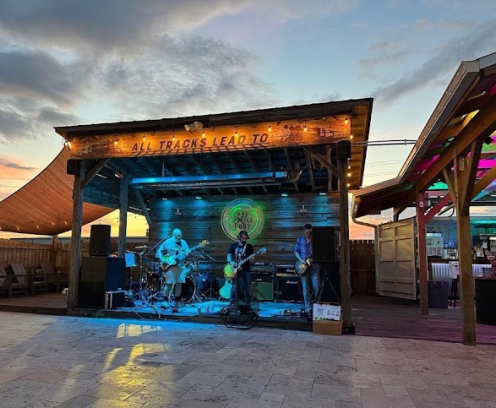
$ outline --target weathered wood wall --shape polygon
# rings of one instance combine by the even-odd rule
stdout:
[[[328,226],[339,227],[339,204],[337,198],[312,194],[301,194],[296,197],[283,197],[279,195],[255,196],[250,198],[257,203],[262,212],[264,219],[264,226],[260,235],[249,241],[257,249],[264,246],[267,250],[267,254],[257,257],[256,261],[277,264],[294,264],[294,247],[296,238],[302,234],[302,226],[306,223],[310,223],[316,226]],[[150,243],[155,244],[161,239],[170,235],[175,228],[181,229],[184,237],[190,247],[195,246],[203,240],[208,240],[210,245],[203,250],[216,260],[210,264],[212,270],[221,272],[225,263],[228,247],[234,241],[225,234],[221,225],[221,216],[224,209],[231,201],[241,197],[233,196],[210,197],[199,200],[188,198],[168,200],[154,200],[150,202],[150,216],[152,220],[149,235]],[[303,207],[306,211],[300,212]]]

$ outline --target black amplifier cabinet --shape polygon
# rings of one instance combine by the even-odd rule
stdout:
[[[281,274],[276,277],[276,301],[288,301],[292,302],[296,301],[300,301],[303,299],[302,295],[300,279],[297,275],[288,273],[286,274]]]

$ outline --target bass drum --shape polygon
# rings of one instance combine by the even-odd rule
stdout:
[[[218,297],[218,294],[220,286],[215,276],[211,272],[206,272],[201,275],[197,278],[196,287],[199,291],[201,295],[208,297]]]
[[[191,278],[187,277],[186,277],[185,281],[186,282],[182,284],[182,289],[178,301],[185,303],[189,303],[191,301],[195,294],[196,289],[195,284]]]

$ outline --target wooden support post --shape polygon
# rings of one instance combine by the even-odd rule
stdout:
[[[474,290],[474,278],[472,268],[471,237],[470,234],[470,216],[469,214],[471,194],[474,181],[470,176],[470,168],[469,164],[464,156],[457,156],[454,161],[455,175],[455,197],[458,243],[459,274],[460,282],[460,295],[462,314],[462,343],[465,345],[476,345],[476,338]]]
[[[127,175],[123,175],[120,181],[120,202],[119,225],[119,229],[118,248],[117,257],[125,257],[126,243],[127,221],[128,200],[129,180]]]
[[[50,258],[49,260],[50,262],[56,270],[57,264],[58,242],[58,235],[54,235],[52,238],[52,242],[50,254]]]
[[[417,223],[417,249],[419,274],[420,310],[421,315],[429,315],[428,298],[428,268],[426,244],[426,233],[425,210],[425,193],[420,191],[417,195],[416,205]]]
[[[343,160],[338,160],[338,167],[340,184],[339,188],[340,208],[340,265],[341,287],[341,301],[343,324],[343,332],[348,333],[354,333],[355,329],[352,317],[351,296],[350,261],[349,223],[348,196],[347,159]]]
[[[73,190],[73,214],[72,223],[71,246],[70,257],[69,280],[68,305],[69,310],[77,306],[80,275],[81,255],[81,235],[83,211],[83,190],[81,186],[84,178],[85,168],[85,162],[82,160],[79,174],[75,176]]]

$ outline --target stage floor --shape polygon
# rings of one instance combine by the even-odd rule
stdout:
[[[462,330],[461,311],[460,307],[445,309],[430,309],[427,316],[421,316],[418,304],[382,297],[360,297],[352,296],[353,319],[357,335],[380,337],[438,341],[460,343]],[[226,324],[227,320],[225,315],[219,314],[220,310],[228,306],[228,301],[209,300],[188,303],[180,307],[177,313],[172,312],[166,302],[154,302],[154,304],[141,304],[137,301],[135,306],[115,309],[75,309],[69,312],[63,296],[56,293],[24,297],[0,298],[0,310],[20,312],[63,315],[67,314],[94,317],[137,318],[199,322],[217,324]],[[259,301],[259,313],[254,324],[258,326],[312,331],[312,324],[298,314],[303,303],[294,302]],[[476,324],[477,343],[496,345],[496,326]]]

